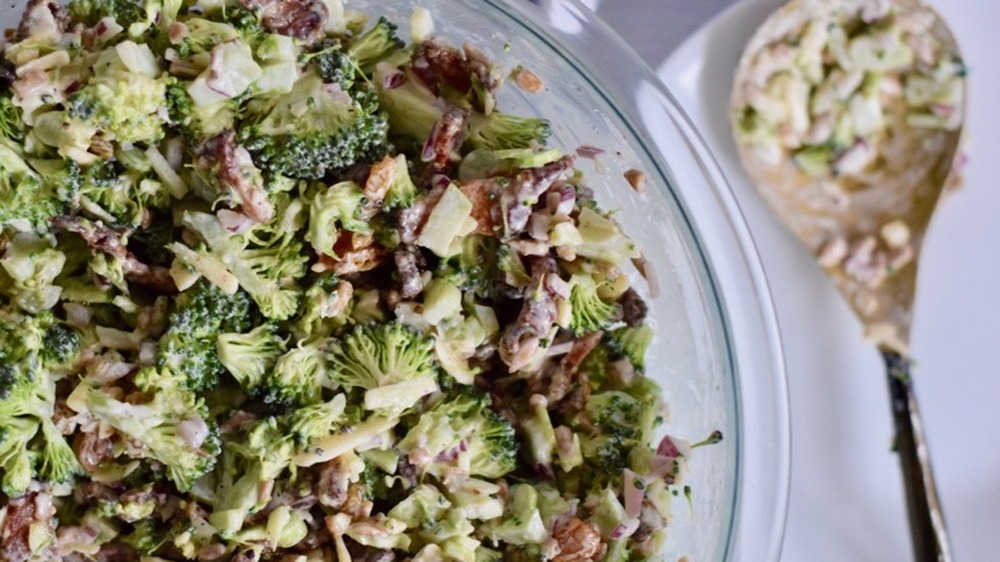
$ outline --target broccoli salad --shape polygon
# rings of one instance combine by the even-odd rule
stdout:
[[[810,5],[812,11],[788,16],[782,24],[776,25],[767,45],[747,61],[746,84],[735,92],[733,118],[740,141],[754,148],[756,157],[775,165],[788,153],[802,173],[815,178],[864,177],[872,170],[912,155],[892,139],[909,133],[929,137],[936,131],[955,131],[963,122],[966,67],[959,56],[935,34],[936,15],[922,5],[901,8],[886,0],[823,0]]]
[[[508,77],[479,50],[435,37],[429,12],[413,10],[410,41],[401,40],[396,23],[324,0],[74,0],[64,7],[47,0],[30,0],[18,29],[8,32],[0,75],[0,560],[214,561],[652,560],[661,549],[691,444],[661,434],[665,411],[658,385],[644,375],[644,354],[653,337],[644,303],[625,271],[642,256],[609,213],[601,210],[571,156],[547,145],[548,122],[502,112],[494,94]],[[542,89],[539,78],[520,68],[510,79],[532,93]]]

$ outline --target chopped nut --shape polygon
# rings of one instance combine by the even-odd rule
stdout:
[[[644,193],[646,186],[646,176],[644,172],[634,169],[629,169],[624,174],[624,176],[634,190],[638,193]]]
[[[511,76],[517,86],[524,91],[534,94],[540,92],[544,85],[543,81],[533,72],[519,65],[512,71]]]

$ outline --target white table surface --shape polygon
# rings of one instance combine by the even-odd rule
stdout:
[[[718,42],[687,46],[670,61],[668,56],[705,22],[735,2],[731,0],[603,0],[597,12],[620,33],[679,96],[719,158],[753,232],[770,281],[783,336],[789,377],[792,426],[792,479],[783,562],[903,561],[911,558],[898,464],[890,449],[892,432],[883,367],[877,353],[860,339],[860,327],[809,256],[771,217],[734,161],[727,130],[719,125],[737,52],[714,53],[702,69],[696,49],[711,50]],[[922,257],[912,350],[919,363],[915,379],[956,560],[963,561],[1000,561],[1000,380],[997,357],[1000,353],[1000,116],[1000,57],[995,48],[1000,3],[996,0],[937,0],[933,2],[956,33],[972,72],[969,115],[971,163],[966,172],[966,187],[945,202],[936,217]],[[744,42],[766,11],[742,5],[740,19],[730,23]],[[781,0],[742,0],[769,9]]]

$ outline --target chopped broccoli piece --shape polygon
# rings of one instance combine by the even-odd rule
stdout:
[[[48,231],[50,217],[64,214],[65,206],[51,189],[33,169],[11,148],[4,143],[0,143],[0,230],[8,228],[25,231],[31,230],[42,232]]]
[[[135,383],[144,392],[152,396],[146,403],[123,402],[100,390],[83,387],[87,412],[100,419],[145,448],[147,455],[163,464],[170,480],[182,491],[188,491],[197,480],[212,470],[220,448],[218,431],[200,399],[188,389],[186,380],[167,371],[148,367],[136,374]]]
[[[446,397],[422,414],[418,422],[397,445],[401,451],[408,452],[419,447],[428,453],[428,462],[417,468],[441,477],[452,466],[460,467],[472,475],[498,478],[514,470],[517,464],[518,446],[513,426],[503,417],[492,409],[489,395],[471,390],[463,390],[455,395]]]
[[[193,250],[180,243],[173,243],[168,248],[216,283],[221,279],[228,279],[246,291],[257,304],[265,317],[275,321],[286,320],[296,313],[301,295],[301,289],[295,280],[305,275],[308,257],[301,253],[302,246],[293,233],[286,232],[269,240],[258,239],[252,236],[252,231],[244,234],[232,234],[223,227],[214,215],[200,212],[186,212],[183,217],[182,222],[202,237],[208,245],[208,249]],[[237,289],[234,285],[226,290]]]
[[[357,79],[357,63],[343,49],[338,41],[328,39],[321,42],[309,53],[304,56],[305,60],[313,66],[317,74],[327,83],[337,84],[343,91],[347,92],[351,90]]]
[[[56,482],[65,482],[82,470],[72,449],[52,421],[55,405],[55,381],[46,368],[44,345],[47,333],[54,325],[52,314],[44,313],[34,317],[3,310],[0,314],[0,466],[4,473],[0,486],[7,496],[17,496],[25,491],[33,478]]]
[[[66,261],[66,254],[53,246],[49,239],[39,237],[31,232],[19,232],[9,240],[5,253],[0,260],[0,271],[5,273],[10,282],[0,286],[0,294],[6,294],[17,307],[29,313],[37,313],[54,308],[61,294],[61,288],[53,284],[56,278],[64,268]],[[6,280],[0,275],[0,283]]]
[[[495,151],[509,149],[526,149],[539,145],[544,146],[550,133],[550,125],[546,120],[532,117],[524,117],[497,112],[493,112],[488,115],[474,114],[469,119],[466,130],[466,143],[474,149],[486,149]]]
[[[67,116],[85,122],[120,143],[154,143],[163,138],[162,119],[159,114],[160,109],[166,106],[166,89],[169,79],[154,77],[130,71],[115,54],[115,58],[103,57],[96,62],[100,72],[85,85],[71,95],[68,103]]]
[[[94,26],[101,18],[110,17],[123,27],[127,28],[134,23],[140,22],[145,19],[146,13],[143,0],[71,0],[68,5],[68,9],[73,19],[81,22],[88,26]]]
[[[378,20],[373,28],[352,40],[347,52],[357,63],[363,72],[370,73],[377,63],[387,58],[395,52],[403,48],[405,44],[395,35],[398,27],[383,16]]]
[[[131,547],[142,557],[149,557],[167,541],[167,535],[165,531],[157,528],[156,524],[153,519],[148,518],[134,522],[132,531],[121,537],[122,542]]]
[[[432,378],[437,376],[433,353],[433,341],[398,321],[379,325],[359,325],[339,339],[331,343],[329,353],[331,365],[330,377],[333,382],[348,388],[360,388],[368,390],[417,378]]]
[[[330,273],[319,277],[305,290],[300,307],[299,315],[291,329],[296,337],[301,340],[326,337],[330,336],[334,330],[343,326],[347,323],[353,302],[350,298],[353,294],[353,286],[340,286],[341,281],[335,276]]]
[[[21,110],[13,104],[8,94],[0,94],[0,138],[18,143],[23,142],[25,133],[25,124],[23,120]]]
[[[298,346],[279,357],[264,379],[260,389],[263,398],[266,403],[279,405],[285,408],[314,404],[321,400],[322,389],[326,381],[327,363],[324,350],[318,345],[301,343]]]
[[[608,340],[608,345],[615,353],[627,357],[636,369],[641,372],[645,370],[645,354],[654,334],[653,329],[646,325],[642,325],[635,327],[623,327],[610,332]]]
[[[182,58],[187,58],[193,55],[211,52],[213,48],[220,44],[239,38],[239,30],[230,23],[214,21],[203,18],[192,17],[184,21],[187,33],[180,43],[176,48],[178,55]]]
[[[236,5],[224,5],[221,13],[223,21],[234,27],[239,33],[244,42],[255,46],[259,41],[263,39],[266,33],[257,14],[250,10],[242,6]]]
[[[374,107],[366,107],[343,92],[331,93],[316,73],[306,73],[298,80],[289,94],[250,101],[239,133],[240,143],[253,154],[255,162],[264,169],[291,177],[318,180],[331,171],[345,168],[356,163],[369,162],[379,159],[388,151],[386,117]]]
[[[341,229],[368,235],[372,232],[369,222],[360,218],[364,197],[358,185],[350,181],[338,182],[314,195],[310,205],[308,230],[305,239],[310,242],[316,253],[336,257],[334,247]]]
[[[42,361],[48,367],[56,368],[71,365],[79,356],[81,348],[81,338],[77,332],[63,324],[54,324],[45,333],[43,342]]]
[[[278,335],[276,326],[272,324],[263,324],[246,333],[228,333],[220,334],[217,339],[217,352],[219,360],[226,369],[239,383],[244,390],[253,393],[259,389],[264,379],[272,370],[285,349],[286,340]]]
[[[159,341],[157,357],[157,365],[161,368],[168,369],[184,377],[189,387],[196,392],[215,387],[224,366],[220,359],[218,341],[220,334],[233,332],[242,333],[250,328],[252,315],[250,299],[244,291],[229,295],[205,280],[199,280],[196,284],[178,297],[176,308],[169,318],[169,328]]]
[[[502,541],[510,545],[533,545],[540,544],[547,534],[538,506],[539,493],[530,484],[516,484],[510,487],[505,516],[486,522],[483,526],[484,534],[494,541]],[[533,560],[529,558],[512,558],[518,560]],[[534,552],[532,550],[521,552]]]
[[[385,410],[395,414],[411,407],[424,396],[438,390],[437,375],[438,368],[433,355],[434,341],[398,321],[379,325],[359,325],[339,339],[334,340],[330,345],[328,356],[331,364],[330,380],[337,385],[364,390],[364,407],[369,410]]]
[[[570,278],[571,291],[570,295],[571,315],[570,326],[577,335],[604,330],[611,326],[620,320],[622,312],[620,305],[614,302],[608,302],[600,297],[599,292],[601,285],[592,276],[584,274],[575,274]]]

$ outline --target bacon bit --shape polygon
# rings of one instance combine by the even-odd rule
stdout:
[[[35,500],[36,492],[31,492],[22,496],[13,498],[8,501],[0,539],[2,546],[0,553],[4,561],[13,562],[23,562],[29,559],[32,555],[29,543],[30,526],[35,522],[36,518]]]
[[[381,265],[384,261],[388,254],[381,246],[373,245],[361,249],[347,252],[338,260],[325,255],[321,255],[318,262],[311,268],[315,272],[330,271],[337,275],[345,275],[369,271]]]
[[[253,11],[259,11],[262,26],[269,31],[277,34],[289,36],[308,42],[314,41],[322,37],[324,28],[329,15],[328,10],[322,0],[242,0],[242,4]]]
[[[160,292],[169,293],[177,292],[176,286],[167,268],[159,266],[149,266],[139,261],[126,247],[122,241],[121,234],[99,222],[95,223],[81,217],[63,216],[57,216],[50,220],[53,227],[80,235],[92,250],[101,252],[122,260],[124,273],[128,281],[147,286]]]
[[[459,189],[473,205],[470,215],[476,220],[477,226],[473,233],[489,236],[494,235],[494,225],[491,210],[495,196],[495,185],[493,181],[488,179],[481,179],[472,181],[459,185]]]
[[[646,188],[646,176],[644,172],[634,169],[629,169],[624,174],[625,178],[634,190],[638,193],[644,193]]]
[[[412,66],[413,71],[435,94],[439,93],[441,86],[446,86],[462,93],[466,93],[472,88],[473,79],[477,79],[491,93],[499,87],[499,81],[492,76],[485,55],[468,45],[462,52],[433,38],[420,44]]]
[[[539,93],[543,89],[544,85],[543,80],[533,72],[521,66],[517,66],[511,73],[511,77],[519,88],[524,91],[533,94]]]
[[[235,143],[235,132],[228,130],[206,141],[202,147],[199,161],[205,168],[215,168],[220,185],[232,190],[239,199],[240,208],[243,213],[262,225],[269,222],[274,215],[274,210],[263,187],[259,172],[256,168],[248,151]]]

